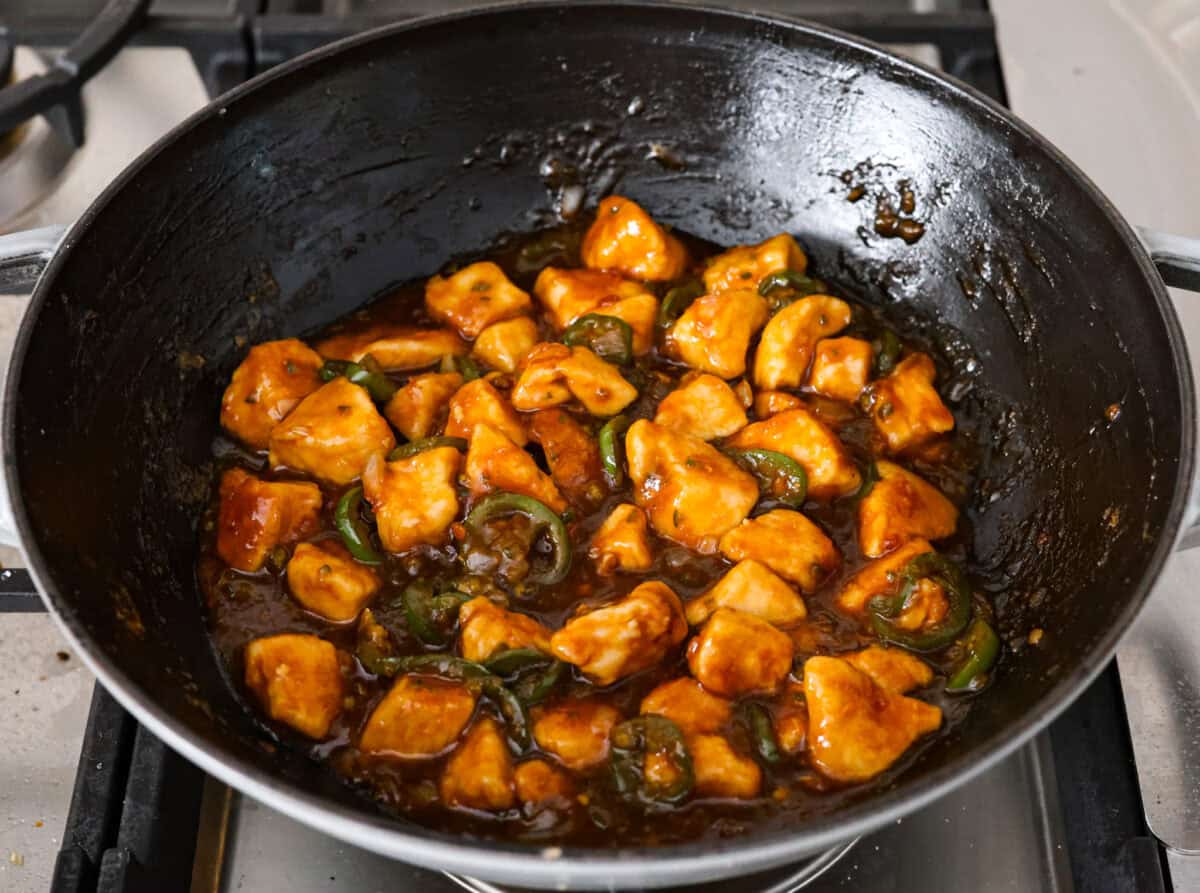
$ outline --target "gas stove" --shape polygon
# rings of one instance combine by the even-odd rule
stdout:
[[[1200,698],[1179,680],[1200,679],[1200,618],[1182,613],[1200,558],[1181,554],[1168,568],[1148,613],[1114,665],[1047,731],[1006,761],[927,808],[881,831],[799,865],[719,885],[732,891],[1023,891],[1200,889],[1200,848],[1198,763]],[[230,790],[168,750],[100,689],[43,615],[4,613],[31,608],[20,576],[0,574],[0,705],[6,707],[0,742],[0,890],[61,893],[159,891],[499,891],[497,886],[400,864],[329,838]],[[297,54],[376,25],[475,3],[410,0],[158,0],[143,19],[142,0],[8,0],[0,52],[12,45],[12,76],[18,83],[63,70],[56,60],[106,8],[108,33],[119,33],[106,65],[0,144],[0,232],[72,221],[126,163],[161,134],[213,96]],[[762,0],[726,3],[816,20],[873,39],[964,79],[1029,118],[1087,169],[1133,220],[1168,229],[1200,231],[1200,201],[1187,201],[1193,179],[1160,177],[1149,141],[1111,130],[1110,108],[1125,83],[1122,67],[1175,84],[1151,102],[1122,102],[1123,115],[1136,115],[1143,132],[1180,125],[1200,146],[1200,124],[1188,85],[1200,86],[1200,72],[1185,71],[1191,20],[1176,5],[1114,1],[1098,16],[1089,0],[1065,0],[1052,6],[1028,0],[912,0]],[[6,356],[24,305],[20,297],[0,298],[0,351]],[[1192,344],[1200,344],[1200,300],[1176,296]],[[20,566],[19,555],[0,555],[4,565]]]

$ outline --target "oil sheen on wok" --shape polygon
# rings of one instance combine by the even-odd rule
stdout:
[[[830,810],[890,779],[985,694],[999,649],[989,605],[963,572],[971,531],[959,512],[971,489],[975,431],[943,403],[935,348],[819,279],[790,234],[727,250],[666,230],[631,200],[612,195],[587,222],[501,241],[494,251],[397,290],[315,336],[253,345],[228,385],[221,408],[220,471],[198,568],[210,604],[211,632],[251,705],[279,746],[301,747],[388,810],[429,826],[480,836],[599,846],[653,844],[729,835]]]

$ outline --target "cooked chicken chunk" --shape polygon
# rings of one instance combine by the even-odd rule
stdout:
[[[845,659],[817,655],[808,659],[804,666],[804,683],[810,723],[809,748],[814,765],[824,774],[838,782],[865,782],[887,769],[920,737],[937,729],[942,722],[939,708],[885,689]]]
[[[608,704],[592,698],[563,700],[551,706],[534,710],[533,735],[540,748],[556,757],[569,769],[577,771],[592,767],[606,760],[610,751],[609,735],[613,727],[622,720],[620,711]]]
[[[449,527],[458,513],[459,503],[455,483],[462,456],[454,447],[438,447],[398,461],[385,461],[382,455],[374,456],[363,475],[364,494],[374,510],[380,541],[388,552],[403,552],[420,545],[442,546],[446,541]]]
[[[524,447],[528,442],[528,436],[521,418],[511,404],[491,383],[484,379],[476,379],[462,385],[450,400],[449,413],[444,432],[445,436],[471,439],[476,425],[483,423],[500,432],[519,447]]]
[[[447,277],[435,276],[428,281],[425,291],[425,305],[432,319],[451,325],[465,338],[473,339],[491,325],[532,311],[532,303],[528,294],[515,286],[495,263],[484,261],[467,266]]]
[[[765,420],[753,423],[742,429],[727,442],[729,446],[740,449],[768,449],[787,455],[803,466],[808,478],[808,497],[817,500],[831,500],[855,492],[861,484],[860,473],[838,437],[807,408],[797,408],[776,414]]]
[[[858,511],[859,546],[867,557],[879,557],[915,537],[936,540],[952,535],[957,527],[958,510],[939,490],[916,475],[891,462],[878,459],[876,466],[879,476],[868,494],[860,503]]]
[[[671,720],[687,735],[714,733],[726,726],[731,720],[733,702],[712,694],[693,678],[681,677],[658,686],[643,698],[640,707],[640,714],[655,714]]]
[[[460,645],[462,656],[469,661],[483,662],[498,652],[513,649],[532,648],[546,653],[550,652],[550,631],[534,618],[502,608],[481,595],[462,605],[459,611],[460,635]]]
[[[886,440],[889,451],[897,453],[922,444],[939,434],[952,430],[954,426],[953,417],[942,401],[933,385],[937,373],[932,360],[925,354],[915,353],[902,360],[890,374],[872,385],[871,414],[876,427]]]
[[[690,625],[699,626],[719,608],[727,608],[755,616],[775,626],[784,627],[793,625],[807,617],[807,612],[803,599],[782,579],[764,565],[754,560],[742,560],[730,570],[709,590],[685,605],[685,614]]]
[[[751,338],[768,320],[768,306],[766,300],[755,291],[731,290],[699,297],[683,312],[668,334],[666,349],[668,353],[695,369],[727,379],[735,378],[745,373],[747,352]]]
[[[397,680],[369,717],[359,743],[360,749],[367,753],[409,758],[433,757],[439,755],[456,742],[475,710],[475,696],[462,684],[429,677],[404,675]]]
[[[555,408],[536,412],[529,416],[529,426],[532,437],[542,448],[554,482],[572,504],[589,510],[601,503],[607,494],[599,448],[595,437],[579,422],[563,409]]]
[[[390,451],[395,445],[395,439],[389,426],[377,410],[367,390],[339,376],[308,396],[271,432],[269,461],[273,467],[286,466],[294,470],[306,472],[333,484],[347,484],[361,476],[370,457],[377,453]]]
[[[512,404],[520,411],[530,411],[554,407],[576,398],[592,416],[610,416],[618,413],[637,398],[637,390],[622,377],[617,367],[604,361],[585,347],[569,347],[560,343],[545,342],[535,346],[526,358],[512,395]]]
[[[325,540],[318,543],[299,543],[287,565],[287,581],[292,597],[308,610],[334,622],[346,622],[356,618],[381,585],[379,577],[371,568],[357,562],[341,544],[332,540]]]
[[[653,565],[653,556],[645,513],[636,506],[625,503],[615,507],[593,536],[588,554],[596,563],[598,572],[605,576],[617,571],[633,572],[647,570]]]
[[[731,248],[710,261],[704,272],[705,287],[711,293],[734,289],[756,289],[762,278],[773,273],[788,270],[803,274],[807,266],[807,258],[790,234],[780,234],[755,245]]]
[[[871,645],[865,649],[840,656],[852,665],[870,677],[878,685],[888,691],[900,694],[929,684],[933,677],[933,671],[926,663],[912,653],[901,649]]]
[[[935,625],[944,619],[949,610],[949,603],[944,589],[936,580],[925,578],[918,582],[915,593],[908,599],[905,607],[893,621],[895,626],[904,630],[917,630]]]
[[[625,444],[629,473],[633,484],[635,501],[646,512],[651,524],[659,534],[703,553],[715,552],[719,538],[745,518],[758,500],[758,485],[754,478],[739,468],[734,462],[704,441],[671,430],[644,419],[634,423],[627,432]]]
[[[638,355],[648,352],[652,346],[659,301],[640,283],[631,281],[614,274],[591,270],[571,270],[547,267],[539,275],[534,287],[534,293],[551,314],[557,328],[561,331],[583,315],[592,314],[612,316],[623,320],[631,327],[633,335],[633,352]]]
[[[445,373],[426,373],[414,377],[398,390],[385,406],[384,413],[387,419],[409,440],[421,439],[432,435],[441,427],[448,413],[450,398],[462,387],[463,377],[458,372]]]
[[[752,799],[758,796],[761,787],[762,773],[757,763],[751,758],[737,753],[724,736],[707,734],[688,735],[686,743],[692,760],[696,794],[701,797],[740,799]]]
[[[478,497],[497,490],[519,493],[536,499],[558,513],[565,511],[568,505],[552,479],[539,469],[533,457],[510,439],[506,434],[486,423],[475,425],[466,459],[465,476],[473,496]]]
[[[251,348],[243,362],[237,367],[223,396],[220,420],[223,427],[248,446],[257,449],[267,449],[271,430],[303,399],[322,385],[318,373],[324,360],[296,338],[263,343]]]
[[[319,526],[319,515],[323,500],[318,485],[305,482],[266,482],[237,467],[225,472],[221,479],[217,542],[217,553],[224,562],[237,570],[253,572],[261,568],[271,550],[279,545],[294,542],[314,532]]]
[[[577,666],[598,685],[608,685],[619,679],[656,664],[687,635],[687,625],[680,600],[666,584],[656,581],[647,581],[616,602],[575,617],[551,636],[551,650],[559,659]]]
[[[472,355],[488,366],[509,374],[515,373],[523,360],[539,340],[537,324],[529,317],[518,317],[489,325],[480,333],[472,348]]]
[[[272,719],[285,723],[310,738],[319,739],[324,737],[341,710],[344,686],[337,650],[332,644],[313,635],[301,634],[285,634],[256,639],[247,645],[244,653],[245,683]]]
[[[751,615],[725,608],[718,608],[687,647],[687,659],[692,675],[711,692],[733,698],[755,692],[775,692],[790,671],[793,653],[792,641],[788,636],[765,621]]]
[[[759,391],[754,396],[754,401],[753,405],[755,414],[759,419],[764,419],[781,412],[806,406],[804,401],[798,396],[782,391]]]
[[[670,393],[659,403],[654,420],[656,424],[705,440],[729,436],[746,425],[748,421],[744,408],[732,388],[721,379],[709,374],[700,374],[685,382],[681,387]]]
[[[883,557],[873,561],[844,583],[836,598],[836,605],[841,612],[855,616],[862,614],[871,598],[880,595],[891,595],[897,592],[902,571],[912,559],[919,555],[933,551],[932,547],[926,540],[918,538],[910,541]]]
[[[582,263],[588,268],[613,272],[644,281],[666,281],[680,277],[687,267],[687,255],[682,243],[653,221],[643,209],[628,199],[614,195],[603,199],[599,204],[596,219],[585,235],[581,248]]]
[[[498,811],[511,808],[516,803],[514,764],[504,733],[495,719],[483,716],[474,724],[461,744],[447,761],[440,778],[439,791],[442,801],[448,805],[488,811]]]
[[[517,798],[524,803],[534,805],[558,801],[565,803],[574,796],[574,785],[570,776],[562,770],[546,760],[534,758],[518,764],[515,770],[514,779]]]
[[[743,522],[722,537],[719,544],[721,554],[733,561],[752,559],[765,565],[778,575],[798,585],[805,592],[815,591],[840,564],[840,554],[831,539],[815,524],[798,511],[780,508]]]
[[[871,343],[852,337],[822,339],[816,346],[809,383],[817,393],[832,399],[851,403],[856,402],[869,380],[873,359]]]
[[[803,687],[789,680],[772,709],[773,728],[779,747],[787,754],[801,753],[807,745],[808,716]]]
[[[813,295],[798,300],[778,312],[764,328],[755,356],[753,379],[757,388],[771,390],[800,387],[804,382],[818,341],[835,334],[849,324],[851,315],[849,305],[837,298],[823,295]]]
[[[361,331],[333,336],[316,345],[317,351],[324,357],[357,362],[369,354],[387,371],[403,371],[432,365],[446,355],[466,355],[470,346],[455,333],[446,329],[433,329],[385,324],[378,324]]]

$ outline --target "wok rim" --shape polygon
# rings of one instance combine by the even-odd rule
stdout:
[[[1195,395],[1184,336],[1168,292],[1144,246],[1116,207],[1071,160],[1028,124],[968,84],[908,58],[897,56],[878,44],[826,26],[765,13],[659,0],[623,0],[569,4],[556,0],[513,0],[388,24],[321,46],[279,65],[221,95],[171,129],[138,156],[102,192],[72,226],[37,283],[16,338],[5,385],[2,446],[5,478],[26,565],[50,614],[83,661],[118,702],[172,749],[227,785],[311,827],[353,845],[426,868],[527,885],[661,886],[749,874],[808,858],[912,813],[1007,758],[1055,719],[1106,667],[1145,603],[1177,539],[1190,492],[1195,455]],[[1175,487],[1145,573],[1133,588],[1126,606],[1072,674],[1059,678],[1042,696],[1042,709],[1032,711],[995,740],[964,750],[920,779],[875,792],[834,812],[806,820],[803,832],[780,829],[718,841],[616,849],[538,846],[490,840],[465,841],[461,837],[330,801],[246,762],[220,744],[209,747],[153,699],[102,652],[83,629],[69,600],[53,584],[53,569],[38,547],[20,489],[16,462],[17,406],[23,364],[41,309],[50,298],[57,275],[71,259],[77,240],[101,218],[110,201],[153,161],[185,135],[272,82],[316,67],[349,51],[419,29],[467,19],[516,16],[577,9],[583,6],[635,12],[646,10],[708,19],[749,21],[804,34],[876,59],[894,71],[933,81],[954,100],[981,108],[994,126],[1009,126],[1032,142],[1073,181],[1124,240],[1140,270],[1162,318],[1181,395],[1181,443]]]

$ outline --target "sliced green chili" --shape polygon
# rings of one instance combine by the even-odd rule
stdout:
[[[395,448],[387,457],[387,461],[394,461],[411,457],[419,453],[429,450],[442,447],[452,447],[460,451],[465,451],[468,447],[468,441],[460,437],[435,436],[415,440]]]
[[[876,358],[876,371],[878,375],[886,375],[894,369],[897,363],[902,349],[899,339],[893,331],[885,329],[879,337],[880,348]]]
[[[489,671],[499,676],[509,676],[535,666],[539,666],[554,661],[552,657],[534,648],[518,648],[499,651],[486,660],[484,664]]]
[[[523,748],[529,747],[530,741],[530,722],[524,706],[518,697],[504,685],[502,680],[494,676],[471,679],[465,681],[468,689],[487,696],[497,704],[508,725],[510,736]]]
[[[615,726],[610,733],[612,777],[618,794],[647,806],[673,806],[687,798],[694,786],[694,772],[691,757],[686,747],[682,732],[674,722],[659,715],[644,715],[623,722]],[[676,777],[667,785],[659,785],[645,777],[645,761],[649,754],[664,754],[674,768]]]
[[[482,373],[478,365],[470,356],[463,355],[446,354],[440,362],[439,371],[443,373],[458,372],[463,378],[464,382],[470,381],[480,378]]]
[[[322,381],[327,382],[345,374],[347,368],[350,364],[345,361],[331,360],[327,360],[317,372]]]
[[[405,588],[400,596],[409,630],[420,640],[426,644],[443,645],[450,639],[450,632],[445,627],[453,627],[453,622],[457,617],[458,610],[471,596],[455,591],[434,595],[432,585],[424,582],[416,582]]]
[[[538,500],[523,494],[500,491],[488,495],[475,505],[465,519],[465,525],[469,531],[478,533],[483,525],[494,518],[512,514],[522,514],[531,520],[536,527],[544,530],[552,545],[554,557],[550,567],[545,571],[529,578],[530,582],[544,584],[558,583],[565,578],[571,567],[572,551],[569,535],[565,524],[560,516]]]
[[[397,389],[394,383],[387,377],[382,368],[369,353],[358,362],[348,362],[331,360],[326,362],[319,371],[319,375],[323,381],[328,382],[339,376],[345,376],[349,381],[362,387],[371,395],[372,399],[378,402],[385,402],[391,399]]]
[[[771,715],[766,707],[757,703],[746,703],[743,709],[743,716],[753,744],[755,751],[764,762],[773,765],[779,763],[782,758],[775,733]]]
[[[866,497],[870,493],[873,488],[875,483],[881,480],[876,462],[872,461],[860,470],[861,483],[859,488],[852,497],[856,500],[860,500]]]
[[[761,279],[758,286],[759,295],[766,297],[775,289],[786,288],[798,292],[800,296],[804,296],[821,293],[825,289],[825,285],[822,281],[793,270],[787,269],[769,274]]]
[[[356,655],[363,667],[373,674],[379,676],[390,676],[395,675],[396,671],[390,662],[397,659],[384,654],[376,642],[369,640],[360,640],[356,647]]]
[[[987,621],[977,617],[968,628],[961,642],[964,653],[964,657],[950,676],[947,685],[947,692],[965,692],[977,689],[986,673],[992,668],[999,654],[1000,639]]]
[[[603,469],[610,485],[615,488],[620,487],[624,479],[622,464],[620,439],[630,424],[630,419],[624,415],[617,415],[605,423],[598,432],[598,447]]]
[[[868,605],[872,626],[881,640],[918,652],[936,651],[950,644],[963,630],[970,620],[972,603],[970,586],[963,571],[958,565],[935,553],[924,553],[913,558],[902,572],[900,589],[894,597],[875,596]],[[930,579],[941,585],[949,605],[946,615],[941,621],[926,629],[904,630],[895,625],[894,620],[908,605],[922,579]]]
[[[364,488],[357,486],[347,491],[339,500],[335,509],[335,524],[344,544],[354,558],[363,564],[374,565],[382,564],[382,557],[371,544],[367,526],[358,515]]]
[[[698,280],[692,280],[679,286],[670,289],[663,298],[658,311],[658,325],[663,328],[669,327],[687,308],[696,299],[704,294],[705,290],[704,285]]]
[[[763,449],[728,450],[727,454],[741,467],[749,472],[758,480],[761,493],[793,507],[800,507],[804,503],[807,492],[807,476],[803,466],[787,455],[775,451]]]
[[[578,318],[563,331],[562,341],[569,346],[581,346],[586,347],[606,361],[619,365],[625,365],[633,360],[633,330],[625,320],[613,316],[593,313]]]
[[[513,685],[513,690],[524,705],[533,706],[541,703],[548,698],[563,677],[567,668],[567,664],[556,660],[540,672],[523,674]]]

